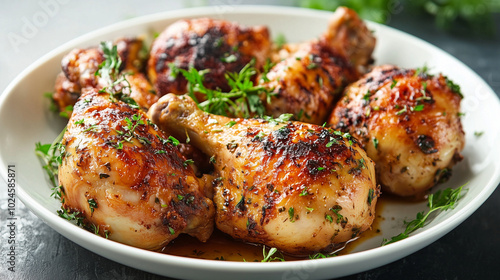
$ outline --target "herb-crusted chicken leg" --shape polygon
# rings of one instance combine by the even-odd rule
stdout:
[[[285,45],[278,55],[280,61],[261,77],[262,85],[272,90],[275,95],[266,104],[267,114],[276,117],[284,113],[292,113],[297,120],[315,124],[323,124],[331,111],[335,101],[339,98],[342,91],[348,84],[358,79],[365,69],[372,61],[372,54],[375,44],[375,39],[364,23],[353,10],[340,6],[336,11],[330,21],[327,31],[318,39],[299,44]]]
[[[186,70],[193,68],[197,70],[207,70],[203,84],[210,89],[220,89],[224,91],[230,90],[225,77],[226,73],[239,72],[246,64],[255,59],[255,67],[258,69],[262,68],[269,54],[271,45],[267,27],[262,26],[246,27],[232,22],[207,18],[179,20],[166,28],[152,44],[148,66],[148,76],[160,96],[170,93],[183,94],[187,92],[187,80],[181,75],[175,78],[171,68],[171,63],[178,68]],[[200,101],[204,100],[204,96],[196,95]]]
[[[116,241],[137,247],[154,250],[159,249],[182,233],[187,233],[203,241],[207,240],[212,232],[214,224],[214,205],[205,195],[191,167],[171,141],[148,120],[145,114],[121,101],[112,101],[108,93],[104,92],[100,93],[94,89],[87,89],[83,94],[75,106],[62,141],[65,152],[59,171],[59,183],[62,187],[62,196],[63,208],[83,218],[83,224],[100,234]]]
[[[116,53],[114,53],[111,44],[104,43],[99,47],[94,47],[83,49],[74,49],[66,55],[64,57],[61,62],[63,71],[59,74],[56,80],[54,93],[52,97],[60,112],[66,112],[69,117],[72,105],[74,105],[85,88],[95,88],[98,90],[111,85],[109,79],[101,77],[98,72],[102,64],[116,59],[116,62],[120,61],[119,70],[127,81],[122,86],[127,93],[142,108],[147,110],[158,98],[146,77],[141,71],[144,63],[144,59],[141,55],[141,51],[143,47],[143,41],[138,38],[121,38],[115,41]]]
[[[431,76],[421,69],[402,69],[389,65],[375,67],[371,72],[347,88],[344,96],[337,104],[329,119],[329,123],[333,128],[348,132],[357,138],[366,150],[368,155],[375,161],[378,181],[386,191],[402,196],[420,195],[441,180],[446,179],[450,176],[451,167],[461,158],[460,152],[464,147],[465,139],[459,115],[461,96],[459,87],[442,75]]]
[[[188,134],[191,143],[210,156],[219,177],[214,182],[214,202],[216,206],[216,224],[219,229],[235,238],[274,247],[291,254],[304,255],[320,251],[330,252],[338,245],[358,236],[369,228],[375,216],[374,212],[379,192],[376,183],[373,163],[353,138],[317,125],[282,120],[234,119],[206,113],[198,109],[196,105],[189,97],[169,94],[160,99],[148,112],[153,122],[180,139],[185,139]]]

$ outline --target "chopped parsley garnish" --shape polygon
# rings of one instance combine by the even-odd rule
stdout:
[[[366,92],[363,96],[363,100],[367,102],[371,101],[370,100],[371,93],[368,89],[367,94]]]
[[[322,253],[317,253],[313,255],[311,255],[310,254],[309,259],[318,259],[325,258],[334,257],[337,255],[335,254],[330,254],[326,255]]]
[[[288,210],[288,211],[290,222],[293,222],[291,223],[295,222],[294,217],[295,219],[294,214],[294,208],[292,207],[291,206]]]
[[[88,199],[89,208],[90,208],[92,214],[94,211],[94,209],[98,208],[97,203],[95,200],[96,199],[90,198],[92,199]]]
[[[281,48],[287,43],[287,40],[283,33],[278,33],[275,39],[274,38],[275,45],[276,43],[276,48],[280,49]]]
[[[414,76],[424,75],[428,74],[428,71],[429,69],[427,65],[424,65],[424,66],[420,68],[416,68],[416,70]]]
[[[255,85],[252,78],[258,73],[254,66],[255,58],[247,64],[237,73],[226,73],[225,77],[231,89],[228,93],[220,90],[209,89],[204,86],[204,76],[209,70],[203,70],[199,71],[192,67],[187,70],[179,68],[173,63],[169,64],[174,79],[178,74],[182,74],[188,82],[188,95],[197,103],[199,108],[204,111],[209,113],[226,116],[229,115],[237,117],[249,118],[255,115],[259,116],[263,116],[265,112],[265,108],[260,96],[264,93],[268,99],[272,96],[270,90],[261,85]],[[205,101],[199,102],[194,93],[199,93],[205,96]]]
[[[333,219],[331,215],[327,214],[325,214],[325,219],[331,223],[333,222]]]
[[[422,111],[424,108],[424,104],[418,104],[420,105],[416,105],[416,106],[411,108],[412,111]]]
[[[338,142],[335,138],[331,137],[330,136],[330,140],[326,145],[327,148],[331,147],[333,144],[338,144]]]
[[[194,160],[190,159],[188,159],[183,162],[183,166],[186,167],[189,165],[194,164]]]
[[[174,137],[173,136],[169,136],[166,140],[157,135],[157,137],[161,140],[163,144],[172,144],[174,146],[178,146],[180,144],[179,140],[178,140]]]
[[[237,59],[237,58],[235,54],[232,54],[221,58],[222,61],[226,63],[232,63],[238,60]]]
[[[216,164],[216,159],[214,155],[210,157],[209,162],[212,164]]]
[[[171,227],[169,226],[168,228],[171,235],[174,235],[175,234],[175,230]]]
[[[373,137],[372,139],[373,143],[375,149],[378,149],[379,141],[377,138]]]
[[[342,215],[338,212],[343,209],[342,208],[340,205],[336,205],[333,207],[329,209],[333,212],[334,212],[337,218],[336,219],[336,223],[341,223],[344,218],[343,215]]]
[[[304,188],[300,194],[298,195],[300,196],[304,196],[309,195],[307,188]]]
[[[277,118],[273,118],[270,116],[263,116],[262,118],[267,121],[270,123],[268,124],[276,125],[281,123],[285,123],[289,121],[293,116],[293,114],[282,114]]]
[[[73,106],[71,105],[69,105],[65,107],[64,110],[59,113],[60,116],[65,118],[69,118],[71,115],[73,110]]]
[[[227,123],[226,124],[227,127],[231,127],[235,125],[237,122],[233,120],[231,121],[230,121]]]
[[[448,87],[449,87],[451,91],[457,94],[463,99],[464,97],[462,93],[461,94],[461,89],[459,85],[456,84],[451,80],[447,77],[445,77],[446,83]]]
[[[372,202],[375,197],[375,194],[373,189],[369,189],[368,197],[367,199],[368,205],[370,205],[371,207]]]
[[[400,110],[396,112],[396,115],[401,115],[406,112],[407,112],[407,107],[408,106],[404,105],[403,109]]]
[[[84,119],[82,119],[80,120],[74,122],[75,125],[84,124]]]
[[[139,107],[135,100],[130,97],[130,84],[123,74],[120,73],[122,62],[117,50],[117,46],[109,41],[101,42],[100,47],[103,53],[104,61],[99,65],[98,69],[94,74],[95,76],[99,76],[106,82],[107,86],[101,89],[99,92],[108,92],[111,102],[115,102],[120,100],[126,103],[133,108],[139,108]]]
[[[397,80],[393,79],[390,87],[392,90],[397,84]]]
[[[75,211],[75,212],[68,211],[67,209],[62,206],[61,205],[61,209],[57,211],[58,215],[63,218],[69,221],[75,221],[78,226],[83,226],[83,223],[84,217],[82,217],[80,212]]]

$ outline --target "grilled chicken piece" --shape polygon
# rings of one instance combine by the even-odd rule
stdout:
[[[99,90],[105,87],[109,86],[108,81],[94,74],[98,70],[100,64],[104,61],[104,57],[102,49],[98,47],[84,49],[74,49],[62,59],[62,72],[56,80],[55,91],[53,95],[53,99],[61,112],[67,110],[67,106],[73,106],[84,88],[95,88]],[[143,42],[139,39],[121,38],[115,42],[118,54],[122,62],[121,67],[121,72],[129,82],[122,86],[124,89],[138,104],[142,108],[146,111],[158,98],[155,93],[152,86],[147,79],[145,75],[141,72],[144,62],[140,54]],[[131,89],[125,89],[128,85]]]
[[[148,64],[148,76],[160,96],[170,93],[183,94],[187,92],[187,80],[180,74],[174,79],[170,63],[173,63],[176,67],[187,70],[190,66],[198,70],[210,70],[205,76],[204,83],[205,87],[212,89],[218,88],[224,91],[230,90],[225,77],[226,72],[238,72],[248,63],[255,59],[255,68],[260,69],[264,64],[269,54],[271,46],[268,29],[263,26],[247,27],[231,22],[206,18],[190,19],[178,21],[166,28],[153,43]],[[199,100],[204,100],[203,95],[196,95]]]
[[[266,106],[268,114],[277,117],[284,113],[293,113],[298,120],[315,124],[323,124],[326,120],[341,92],[348,84],[358,79],[363,71],[372,61],[372,54],[375,44],[375,39],[362,21],[355,12],[347,8],[340,7],[334,14],[325,33],[319,39],[299,44],[285,46],[278,55],[280,60],[268,73],[261,77],[264,86],[272,90],[275,95]]]
[[[140,248],[155,250],[159,249],[182,233],[186,233],[203,241],[207,240],[213,231],[215,210],[212,201],[204,196],[204,188],[198,181],[192,169],[175,146],[165,139],[167,137],[153,125],[142,111],[135,109],[120,101],[111,102],[108,93],[100,93],[95,89],[85,89],[83,94],[75,106],[62,142],[65,149],[64,156],[59,171],[59,184],[63,187],[62,196],[63,207],[72,213],[79,212],[86,226],[113,240]]]
[[[319,251],[331,251],[338,245],[356,237],[369,228],[374,218],[375,206],[379,192],[375,180],[374,165],[355,140],[320,126],[297,122],[281,123],[256,119],[234,119],[202,112],[189,97],[170,94],[162,97],[149,111],[148,115],[160,128],[170,132],[179,139],[185,139],[187,132],[191,143],[213,158],[214,168],[219,177],[214,182],[214,202],[216,206],[216,224],[219,229],[235,238],[276,248],[290,254],[305,255]]]
[[[370,157],[375,161],[378,181],[386,191],[402,196],[420,195],[438,182],[447,178],[450,174],[451,167],[461,158],[460,153],[464,146],[465,139],[459,115],[461,96],[459,87],[442,75],[432,76],[420,70],[405,70],[394,66],[386,65],[378,67],[358,81],[347,88],[344,96],[337,104],[328,122],[333,128],[348,132],[358,138]]]

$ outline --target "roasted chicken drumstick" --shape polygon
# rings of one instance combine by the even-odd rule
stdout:
[[[436,183],[449,177],[452,166],[462,158],[460,153],[464,146],[465,139],[459,115],[461,98],[460,88],[443,75],[430,75],[421,69],[401,69],[395,66],[380,66],[346,89],[345,95],[337,104],[328,122],[333,128],[348,132],[357,138],[366,150],[369,157],[375,161],[378,180],[384,190],[402,196],[421,195]]]
[[[348,84],[358,79],[365,69],[372,61],[372,54],[375,44],[375,39],[364,23],[355,12],[347,8],[339,7],[334,14],[325,33],[318,39],[303,43],[287,45],[279,52],[277,64],[261,77],[260,81],[275,94],[266,105],[267,114],[276,117],[284,113],[292,113],[297,120],[315,124],[323,124],[331,111],[335,101],[339,98],[342,91]]]
[[[60,112],[68,111],[72,111],[67,109],[75,104],[84,89],[89,88],[94,88],[98,90],[110,86],[109,81],[96,74],[105,59],[105,52],[101,46],[99,47],[94,47],[83,49],[77,48],[68,53],[62,60],[62,72],[57,76],[53,99]],[[141,55],[141,50],[143,46],[143,40],[136,38],[122,38],[114,41],[117,51],[117,57],[121,62],[120,70],[127,80],[123,87],[127,87],[126,91],[129,96],[136,101],[139,106],[146,111],[158,98],[151,85],[142,71],[144,59]]]
[[[218,178],[214,180],[214,202],[216,206],[216,225],[222,231],[238,239],[274,247],[291,254],[304,255],[320,251],[332,251],[335,246],[354,238],[369,228],[374,218],[374,212],[378,194],[373,163],[352,137],[318,126],[304,123],[274,120],[266,121],[259,119],[235,119],[204,113],[189,97],[170,94],[163,97],[149,110],[148,115],[161,128],[183,141],[188,135],[192,144],[211,156]]]
[[[267,27],[262,26],[246,27],[233,22],[206,18],[199,19],[188,19],[178,21],[167,27],[153,42],[148,63],[148,76],[160,96],[170,93],[183,94],[187,92],[187,80],[181,76],[174,78],[172,73],[171,64],[178,68],[187,70],[192,67],[197,70],[208,70],[205,76],[204,85],[210,89],[220,89],[227,92],[229,88],[225,76],[227,72],[239,72],[246,64],[255,59],[255,65],[257,69],[262,68],[269,54],[271,45]],[[204,96],[198,95],[197,97],[200,101],[204,100]]]
[[[64,155],[59,171],[59,183],[62,187],[62,196],[63,208],[80,216],[87,227],[112,240],[144,249],[159,249],[182,233],[187,233],[203,241],[210,237],[214,224],[214,207],[212,201],[204,196],[204,192],[191,167],[171,141],[148,120],[145,114],[121,101],[112,101],[108,93],[87,88],[75,106],[63,139]]]

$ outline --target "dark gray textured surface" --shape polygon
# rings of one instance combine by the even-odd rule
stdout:
[[[500,200],[500,190],[497,190],[472,216],[450,233],[431,245],[407,257],[388,265],[366,272],[342,278],[345,279],[497,279],[500,275],[500,221],[499,206]],[[17,239],[18,244],[16,274],[6,271],[5,257],[7,232],[5,225],[7,214],[5,210],[7,208],[3,194],[0,203],[0,213],[2,244],[2,253],[0,269],[0,279],[168,279],[128,267],[99,256],[79,246],[58,234],[30,212],[18,200],[17,209],[18,220]],[[404,10],[392,16],[389,25],[425,40],[443,49],[465,63],[480,75],[494,90],[498,95],[500,91],[500,39],[481,39],[469,34],[449,34],[435,29],[432,19],[424,15],[415,14],[408,10]],[[496,16],[496,26],[500,31],[500,17]]]

